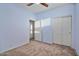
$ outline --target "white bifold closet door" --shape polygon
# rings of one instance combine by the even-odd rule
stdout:
[[[41,41],[41,27],[40,20],[36,20],[38,21],[35,21],[35,40],[40,41]]]
[[[53,42],[52,39],[52,32],[51,34],[52,30],[51,23],[51,18],[45,18],[47,19],[42,19],[41,22],[41,31],[42,41],[48,43],[52,43]]]
[[[63,45],[71,46],[72,41],[71,38],[71,33],[72,35],[71,30],[71,16],[66,16],[68,17],[62,17],[52,18],[52,23],[53,37],[54,41],[52,42]]]

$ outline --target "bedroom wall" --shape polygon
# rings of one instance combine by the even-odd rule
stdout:
[[[73,5],[75,4],[69,4],[62,6],[58,7],[45,11],[38,13],[36,13],[37,18],[38,20],[51,17],[56,17],[65,16],[72,15],[73,11]]]
[[[23,45],[29,42],[29,20],[32,16],[33,19],[35,17],[34,14],[30,13],[27,9],[25,9],[22,7],[18,5],[14,4],[0,4],[0,52],[3,52],[13,48],[15,48],[19,46]]]
[[[77,52],[79,56],[79,4],[75,4],[75,13],[74,26],[75,26],[74,31],[74,37],[75,47],[77,51]]]
[[[79,31],[78,30],[79,30],[79,27],[78,26],[79,23],[78,22],[79,20],[78,19],[76,20],[76,17],[75,17],[76,16],[75,13],[77,13],[77,18],[78,18],[79,11],[78,10],[79,10],[79,4],[77,4],[77,12],[75,11],[76,8],[75,8],[75,4],[68,4],[69,5],[62,6],[57,8],[59,8],[52,9],[42,12],[36,14],[38,20],[45,19],[45,18],[49,18],[50,17],[53,20],[54,17],[61,17],[61,16],[72,16],[72,47],[75,48],[77,51],[78,52],[78,49],[79,49],[78,45],[79,45],[79,41],[78,41],[78,38],[79,36],[78,35],[79,35]],[[50,34],[44,33],[45,36],[49,35]],[[51,31],[52,32],[51,28],[49,31]],[[46,28],[45,29],[43,28],[44,31]],[[75,32],[75,31],[77,31]],[[75,20],[76,20],[76,21]],[[48,27],[47,27],[48,28]],[[53,40],[53,39],[52,39]]]

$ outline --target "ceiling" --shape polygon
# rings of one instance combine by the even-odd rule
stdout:
[[[36,4],[36,3],[30,6],[27,6],[28,3],[23,3],[19,4],[19,5],[23,6],[27,9],[33,13],[37,13],[48,10],[54,8],[61,6],[63,6],[69,3],[47,3],[48,5],[48,7],[46,7],[40,4]]]

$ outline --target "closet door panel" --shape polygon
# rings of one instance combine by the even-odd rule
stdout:
[[[52,23],[53,35],[54,43],[60,44],[63,45],[71,46],[72,41],[71,36],[71,16],[66,16],[64,17],[60,17],[54,18],[52,19]]]

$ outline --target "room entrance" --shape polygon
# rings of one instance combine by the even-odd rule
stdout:
[[[35,28],[35,21],[31,20],[30,21],[30,40],[34,40],[35,38],[35,32],[34,34]]]

